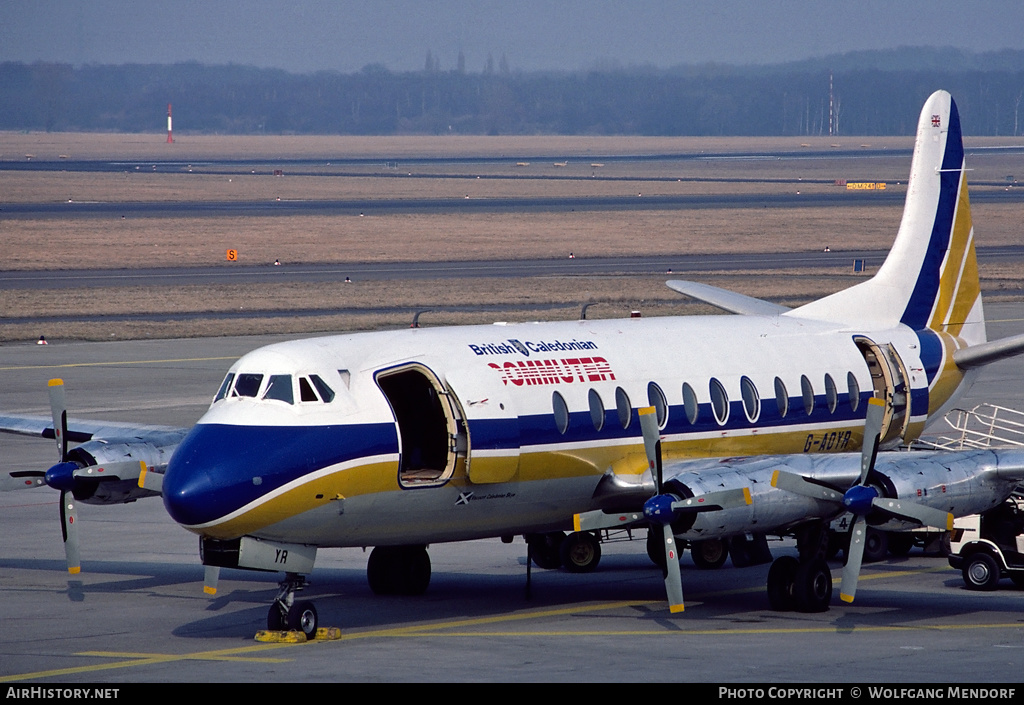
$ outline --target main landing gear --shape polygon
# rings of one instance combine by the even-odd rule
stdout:
[[[280,583],[278,593],[268,612],[267,623],[268,631],[302,631],[309,641],[316,637],[318,625],[318,617],[316,609],[311,601],[295,601],[295,594],[305,588],[308,584],[303,576],[295,573],[286,573],[285,580]]]
[[[800,557],[783,556],[775,560],[770,568],[767,580],[767,592],[771,608],[776,611],[824,612],[828,609],[833,590],[831,572],[825,560],[828,548],[828,535],[824,523],[816,522],[800,528],[797,533],[797,545]]]
[[[398,595],[413,596],[423,594],[428,588],[431,576],[431,564],[425,545],[411,546],[379,546],[373,549],[369,558],[367,568],[367,576],[370,588],[376,595]]]
[[[586,531],[573,532],[567,535],[560,531],[541,534],[527,534],[525,538],[529,546],[529,552],[532,562],[540,568],[547,570],[562,568],[571,573],[587,573],[595,570],[601,559],[601,542],[596,532]]]

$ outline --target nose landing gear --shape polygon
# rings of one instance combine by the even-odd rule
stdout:
[[[279,591],[268,611],[267,626],[269,631],[301,631],[309,641],[316,637],[318,625],[318,617],[316,609],[311,601],[295,601],[295,594],[305,588],[308,584],[304,576],[294,573],[286,573],[286,577],[279,585]]]

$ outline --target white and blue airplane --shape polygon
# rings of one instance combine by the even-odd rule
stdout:
[[[875,276],[861,284],[794,309],[692,282],[669,282],[669,287],[737,314],[412,329],[341,335],[274,344],[248,353],[231,367],[207,412],[192,429],[101,429],[66,422],[61,384],[52,383],[53,421],[0,417],[2,429],[57,436],[62,462],[45,472],[3,481],[59,488],[66,536],[74,500],[114,503],[160,492],[170,517],[198,536],[211,590],[220,566],[285,572],[268,617],[269,629],[297,628],[313,636],[319,618],[312,602],[296,600],[320,548],[372,546],[367,576],[375,593],[419,594],[430,581],[429,543],[524,535],[535,563],[587,571],[596,564],[601,529],[647,525],[649,553],[663,565],[671,610],[683,609],[678,547],[742,546],[763,535],[796,535],[799,555],[777,558],[768,574],[768,596],[774,609],[824,610],[832,599],[832,578],[825,559],[827,522],[847,510],[855,515],[840,598],[854,599],[866,528],[951,527],[952,517],[981,512],[1002,502],[1024,475],[1024,451],[880,452],[910,443],[954,405],[984,364],[1024,351],[1024,336],[988,343],[979,285],[959,115],[948,92],[931,95],[920,117],[903,219],[891,252]],[[66,439],[87,441],[67,451]]]

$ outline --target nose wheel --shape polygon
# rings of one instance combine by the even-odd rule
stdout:
[[[301,631],[309,641],[316,637],[318,625],[318,617],[316,609],[313,603],[309,601],[295,601],[295,594],[305,588],[308,584],[303,576],[287,572],[285,580],[280,583],[278,593],[269,609],[267,619],[267,628],[271,631]]]

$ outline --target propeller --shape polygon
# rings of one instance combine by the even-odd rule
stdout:
[[[665,584],[671,613],[684,611],[684,604],[679,559],[680,555],[672,528],[672,522],[682,514],[718,510],[752,504],[749,488],[724,490],[682,499],[671,493],[663,492],[663,474],[660,433],[655,406],[638,409],[645,450],[655,487],[654,495],[644,503],[643,516],[650,526],[650,531],[656,531],[661,526],[666,559]],[[575,515],[574,526],[577,531],[619,527],[642,520],[639,514],[631,512],[611,514],[599,510]]]
[[[79,467],[77,463],[69,461],[67,453],[67,422],[65,392],[63,379],[50,379],[48,384],[50,405],[60,463],[49,469],[44,476],[48,486],[60,490],[60,517],[68,570],[69,574],[79,574],[80,564],[76,501],[71,491],[74,483],[74,471]]]
[[[675,515],[672,504],[676,498],[672,495],[662,494],[663,472],[661,452],[661,442],[655,407],[646,407],[639,410],[639,416],[646,454],[651,472],[655,482],[655,495],[644,503],[644,516],[651,521],[652,532],[655,524],[660,524],[662,528],[666,560],[665,583],[670,612],[674,613],[684,611],[684,603],[677,547],[671,525]]]
[[[840,599],[848,603],[854,601],[866,541],[867,523],[866,517],[870,512],[878,510],[898,518],[912,520],[928,526],[952,530],[953,514],[917,503],[882,497],[876,488],[868,484],[868,478],[875,465],[885,411],[885,402],[877,398],[871,398],[868,405],[861,456],[861,471],[857,482],[844,492],[801,476],[777,470],[773,475],[772,486],[802,495],[839,504],[855,516],[851,531],[846,563],[843,570]]]
[[[53,379],[48,382],[49,398],[54,431],[60,462],[48,469],[44,475],[44,481],[50,487],[60,491],[60,520],[68,570],[69,574],[78,574],[80,570],[80,560],[77,503],[74,493],[77,483],[84,479],[115,479],[119,480],[136,479],[145,472],[145,463],[140,461],[120,461],[84,467],[70,458],[68,450],[66,400],[63,379]]]

